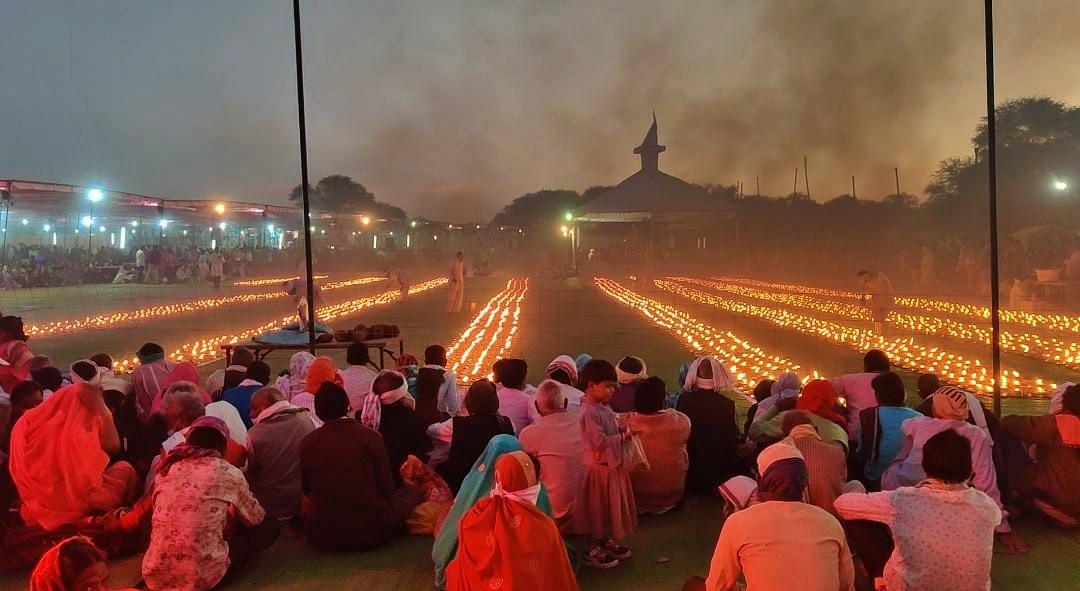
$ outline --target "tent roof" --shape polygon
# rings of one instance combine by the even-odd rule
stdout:
[[[645,169],[637,172],[577,210],[575,217],[583,221],[640,221],[663,218],[667,214],[695,212],[729,213],[735,208],[717,196],[711,195],[702,188],[657,170]]]

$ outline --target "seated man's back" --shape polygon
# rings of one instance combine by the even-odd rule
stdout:
[[[714,591],[733,589],[740,570],[745,578],[748,591],[794,589],[809,591],[830,591],[838,589],[851,589],[852,564],[843,529],[835,518],[818,507],[801,502],[767,501],[734,513],[724,523],[709,572],[707,590]]]
[[[330,551],[361,550],[378,546],[386,539],[390,529],[389,508],[394,489],[394,482],[386,449],[379,434],[349,417],[329,421],[306,437],[301,443],[300,460],[303,488],[310,505],[304,514],[304,527],[308,541],[318,549]]]

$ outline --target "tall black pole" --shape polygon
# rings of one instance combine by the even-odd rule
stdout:
[[[300,0],[293,0],[294,39],[297,86],[298,119],[301,174],[301,189],[303,205],[305,245],[309,346],[310,354],[315,355],[316,332],[315,325],[316,320],[315,311],[313,267],[311,220],[310,212],[307,146],[304,92],[300,6]]]
[[[797,188],[798,172],[799,170],[797,166],[794,174],[793,195],[797,194]]]
[[[808,173],[807,160],[808,160],[806,156],[804,156],[804,164],[803,168],[804,186],[805,184],[807,198],[810,199],[811,197],[809,185],[808,180]]]
[[[1000,305],[997,200],[996,155],[996,130],[994,60],[993,0],[985,0],[986,91],[988,146],[987,154],[989,190],[988,196],[989,204],[991,308],[993,392],[993,408],[996,415],[1000,416],[1001,404]]]
[[[854,175],[851,177],[852,187],[852,197],[856,199],[857,199],[856,186],[856,178]]]
[[[896,194],[899,199],[900,193],[900,182],[899,178],[898,167],[894,167],[894,171],[896,187]]]
[[[756,196],[760,198],[760,177],[755,177],[756,183]]]

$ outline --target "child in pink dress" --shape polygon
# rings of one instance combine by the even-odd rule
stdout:
[[[615,414],[608,404],[618,384],[614,366],[609,361],[593,359],[579,371],[579,384],[585,395],[581,402],[580,422],[585,450],[584,468],[573,518],[575,532],[592,538],[585,555],[586,565],[602,568],[612,568],[631,556],[631,550],[616,543],[632,534],[637,524],[636,507],[629,474],[623,462],[623,442],[632,434],[617,423]]]

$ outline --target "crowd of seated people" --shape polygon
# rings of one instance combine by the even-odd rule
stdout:
[[[857,579],[877,589],[988,589],[995,536],[1002,549],[1024,553],[1028,544],[1010,528],[1008,517],[1018,507],[1065,527],[1080,526],[1080,386],[1065,384],[1056,392],[1049,415],[994,417],[972,396],[927,374],[918,381],[923,404],[909,409],[903,382],[880,351],[867,352],[862,373],[805,381],[787,372],[753,390],[757,403],[747,423],[740,427],[734,400],[746,397],[726,366],[706,355],[685,363],[675,388],[647,372],[645,360],[630,355],[616,362],[562,354],[547,366],[540,384],[528,385],[525,359],[500,359],[486,378],[459,388],[440,345],[427,348],[424,367],[412,359],[414,384],[400,370],[376,369],[359,344],[348,352],[346,369],[327,358],[297,353],[276,381],[271,368],[241,348],[227,368],[202,380],[192,365],[168,361],[161,346],[149,342],[138,351],[141,364],[130,376],[115,375],[108,355],[97,354],[62,371],[29,350],[17,321],[3,318],[0,331],[20,370],[3,383],[0,491],[10,513],[4,522],[7,566],[33,567],[32,589],[104,589],[108,556],[142,552],[141,576],[148,590],[212,589],[234,579],[287,530],[318,552],[359,552],[380,548],[404,532],[433,536],[434,582],[445,589],[577,589],[576,567],[613,568],[630,559],[639,515],[694,510],[687,496],[700,493],[721,498],[726,512],[717,540],[712,560],[684,585],[686,589],[734,590],[741,578],[749,589],[854,589]]]

